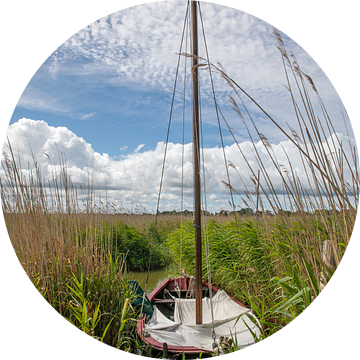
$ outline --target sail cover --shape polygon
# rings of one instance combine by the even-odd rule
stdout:
[[[162,343],[166,342],[169,345],[184,347],[185,346],[191,346],[208,351],[213,351],[213,344],[212,331],[213,329],[210,298],[203,298],[203,324],[195,324],[195,299],[175,299],[175,303],[174,322],[167,318],[154,305],[154,313],[145,328],[154,339]],[[232,338],[237,345],[242,348],[246,347],[254,343],[254,339],[249,329],[258,336],[260,335],[259,325],[254,324],[246,314],[248,314],[254,317],[250,310],[238,304],[229,297],[224,291],[220,290],[212,297],[212,301],[214,318],[214,327],[217,343],[221,336]]]

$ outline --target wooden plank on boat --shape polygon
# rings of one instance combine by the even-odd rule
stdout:
[[[173,303],[175,302],[174,299],[153,299],[152,302],[152,304],[156,304],[169,303]]]

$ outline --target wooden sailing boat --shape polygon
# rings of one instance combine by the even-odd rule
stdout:
[[[194,160],[194,225],[195,247],[195,264],[196,268],[195,277],[185,276],[167,279],[151,292],[146,301],[151,308],[150,312],[141,315],[137,323],[137,330],[142,339],[154,349],[171,353],[184,353],[188,355],[195,355],[201,353],[209,353],[220,349],[220,338],[230,338],[237,344],[238,348],[248,346],[254,343],[253,334],[259,335],[259,329],[246,314],[251,314],[250,310],[237,300],[229,297],[226,293],[202,280],[201,190],[200,171],[200,143],[199,120],[198,75],[198,1],[191,1],[192,64],[193,126]],[[144,308],[144,299],[141,307]]]

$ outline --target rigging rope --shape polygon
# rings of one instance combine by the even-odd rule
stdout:
[[[183,185],[184,181],[184,169],[185,135],[185,100],[183,103],[183,115],[182,122],[183,120],[182,129],[182,144],[181,179],[181,200],[180,198],[181,206],[181,218],[180,251],[180,261],[179,272],[180,278],[182,275],[182,256],[183,234],[183,217],[184,189]],[[184,101],[185,99],[186,87],[187,62],[185,58],[184,65],[184,79],[183,96]],[[187,39],[188,41],[189,22],[189,18],[188,18],[186,30],[185,43],[185,52],[188,46]],[[189,0],[188,2],[188,8],[189,6]]]
[[[233,196],[233,192],[230,180],[230,177],[228,169],[228,165],[226,157],[225,148],[221,129],[219,111],[221,115],[226,123],[226,121],[218,105],[216,98],[214,84],[211,70],[210,66],[211,64],[209,58],[208,50],[207,45],[205,33],[202,17],[200,6],[199,5],[199,10],[201,22],[205,48],[206,52],[206,59],[202,59],[207,62],[211,84],[213,98],[216,111],[219,133],[221,141],[223,155],[225,166],[228,182],[228,186],[230,194],[231,200],[231,204],[230,204],[233,208],[235,216],[235,220],[236,226],[238,229],[238,224],[235,204]],[[239,257],[234,252],[231,246],[229,246],[230,250],[235,257]],[[230,131],[232,134],[231,130]]]
[[[145,285],[143,296],[141,309],[140,314],[140,318],[143,313],[143,309],[146,293],[148,282],[152,255],[153,247],[154,240],[156,235],[157,221],[159,211],[160,199],[163,182],[164,172],[167,152],[171,123],[174,104],[175,95],[179,69],[180,61],[181,56],[180,55],[183,44],[185,28],[186,28],[187,21],[189,9],[189,2],[188,4],[185,16],[184,25],[183,27],[179,53],[174,84],[171,105],[167,133],[165,147],[164,155],[161,174],[160,184],[157,202],[153,234],[150,252],[147,275]]]
[[[181,198],[180,200],[181,204],[181,208],[180,239],[180,257],[179,266],[180,288],[175,279],[175,289],[177,292],[179,300],[181,297],[181,288],[182,266],[182,256],[183,234],[183,213],[184,191],[184,163],[185,141],[185,100],[186,88],[187,62],[185,58],[184,65],[184,76],[183,99],[183,111],[182,122],[183,120],[182,129],[182,146],[181,169]],[[190,21],[190,12],[188,12],[187,23],[189,27],[186,27],[185,46],[185,51],[187,51],[188,44],[187,40],[188,38],[188,31],[191,32]],[[179,309],[179,314],[180,322],[182,323],[183,316],[182,311],[181,302],[178,303]],[[188,9],[190,6],[190,1],[188,1]]]
[[[202,119],[201,105],[200,107],[200,114],[201,132],[202,152],[201,150],[202,156],[202,166],[204,190],[204,215],[203,213],[205,227],[204,228],[204,235],[206,264],[207,266],[208,279],[209,293],[211,314],[212,324],[212,335],[214,342],[213,346],[215,349],[216,343],[216,336],[214,324],[214,314],[212,298],[212,285],[211,272],[210,253],[208,232],[207,219],[207,204],[206,187],[205,166],[204,149]],[[205,47],[207,52],[206,39],[204,30],[201,9],[199,2],[199,14],[201,23],[204,42]],[[200,87],[200,80],[199,85]]]

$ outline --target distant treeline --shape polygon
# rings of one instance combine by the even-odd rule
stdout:
[[[299,211],[291,211],[279,209],[275,214],[268,210],[260,211],[254,211],[250,208],[246,207],[239,210],[233,211],[225,210],[223,209],[218,212],[212,213],[208,211],[203,211],[203,215],[216,216],[228,216],[243,215],[241,216],[252,215],[281,215],[281,216],[285,215],[289,216],[294,215],[301,212]],[[176,210],[172,210],[170,211],[159,211],[158,214],[161,215],[181,215],[181,214],[190,216],[194,213],[189,210],[178,211]],[[311,213],[302,211],[302,214],[306,213],[307,215],[325,213],[323,212],[330,214],[330,210],[318,210]]]

